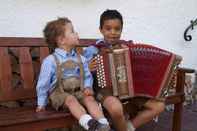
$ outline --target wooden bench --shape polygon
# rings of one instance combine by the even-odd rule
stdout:
[[[36,98],[36,94],[35,89],[36,83],[40,68],[40,65],[43,59],[48,55],[50,51],[47,45],[42,38],[3,37],[0,37],[0,104],[6,102],[13,101],[18,102],[19,106],[15,108],[7,108],[0,105],[0,130],[3,131],[19,130],[20,131],[39,131],[50,128],[67,127],[71,127],[76,121],[69,113],[63,112],[58,112],[50,108],[45,112],[37,113],[35,112],[36,104],[35,106]],[[181,131],[181,122],[182,104],[184,100],[184,87],[185,73],[193,73],[194,70],[189,69],[177,68],[177,72],[176,93],[166,98],[166,104],[175,104],[174,114],[173,119],[173,131]],[[96,42],[92,39],[81,39],[80,43],[84,44]]]

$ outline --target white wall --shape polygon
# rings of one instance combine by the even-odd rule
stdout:
[[[124,18],[124,28],[122,38],[152,44],[160,47],[174,52],[183,56],[183,66],[197,69],[197,27],[192,31],[187,32],[193,36],[193,40],[189,42],[184,41],[183,36],[184,31],[189,24],[190,24],[190,20],[194,20],[197,16],[196,14],[197,10],[197,0],[32,0],[34,1],[26,0],[1,0],[0,9],[0,36],[11,36],[34,37],[42,37],[42,31],[47,21],[63,16],[67,16],[72,20],[76,30],[81,38],[96,38],[101,37],[98,30],[99,22],[99,17],[102,12],[107,8],[112,9],[118,9],[122,14]]]

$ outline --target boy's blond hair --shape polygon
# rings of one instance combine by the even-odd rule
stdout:
[[[51,45],[49,46],[53,46],[57,47],[57,38],[60,36],[64,35],[65,31],[65,25],[72,22],[69,19],[65,17],[61,17],[57,19],[52,21],[48,22],[43,31],[45,40],[46,40],[47,44]]]

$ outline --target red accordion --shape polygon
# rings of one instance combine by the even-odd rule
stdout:
[[[128,43],[122,45],[127,45],[127,48],[115,49],[111,51],[102,51],[96,56],[98,65],[97,72],[97,76],[98,86],[102,88],[111,88],[113,91],[113,96],[117,96],[121,99],[123,99],[138,96],[152,97],[157,98],[161,98],[165,93],[168,89],[168,85],[172,76],[175,66],[180,63],[181,59],[182,58],[172,53],[153,46],[141,44],[135,44],[126,42]]]

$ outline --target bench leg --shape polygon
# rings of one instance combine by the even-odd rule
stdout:
[[[182,117],[183,103],[178,103],[180,104],[175,104],[173,116],[173,124],[172,131],[181,131],[181,127]]]
[[[183,70],[179,70],[177,73],[177,80],[176,89],[176,93],[184,94],[181,96],[179,97],[181,97],[181,101],[179,103],[175,104],[174,108],[173,123],[172,131],[181,131],[182,119],[183,103],[185,99],[184,92],[185,76],[185,72]]]

